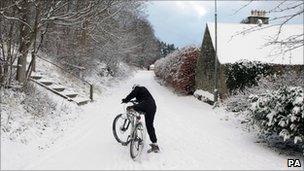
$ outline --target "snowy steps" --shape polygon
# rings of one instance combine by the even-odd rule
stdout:
[[[82,105],[87,104],[90,100],[90,99],[83,97],[77,93],[73,91],[68,90],[67,88],[61,85],[56,83],[53,81],[46,78],[44,78],[44,76],[33,73],[31,77],[31,81],[32,81],[43,87],[52,92],[68,100],[68,101],[72,101],[76,103],[78,105]]]
[[[40,75],[34,75],[30,77],[34,79],[36,79],[34,80],[40,79],[43,77]]]
[[[61,92],[65,90],[65,87],[59,85],[55,85],[55,86],[50,87],[54,90],[58,92]]]
[[[39,82],[47,86],[54,84],[53,83],[53,82],[49,80],[45,80],[39,79]]]

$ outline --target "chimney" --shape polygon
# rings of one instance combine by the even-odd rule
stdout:
[[[246,21],[242,23],[249,24],[260,24],[258,25],[265,24],[269,24],[269,17],[266,17],[266,11],[264,10],[251,10],[251,14],[248,18],[247,16],[247,19],[243,21]]]

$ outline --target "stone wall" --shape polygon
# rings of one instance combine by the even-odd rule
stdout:
[[[208,28],[207,26],[206,28],[201,49],[201,52],[199,57],[197,61],[196,78],[195,77],[196,83],[196,89],[200,89],[213,93],[214,87],[213,85],[214,83],[213,79],[214,75],[214,60],[215,52],[213,47],[212,42]]]
[[[195,78],[195,88],[197,89],[201,89],[208,92],[213,93],[214,89],[214,72],[215,56],[215,52],[208,27],[207,26],[204,34],[203,41],[201,48],[201,51],[198,58],[197,62]],[[226,78],[225,72],[227,65],[223,64],[221,64],[217,61],[218,62],[219,70],[219,78],[218,82],[219,90],[219,95],[221,99],[226,99],[229,95],[229,91],[227,87],[226,82],[227,76]],[[271,65],[271,68],[274,69],[276,74],[280,75],[289,70],[293,70],[296,71],[296,74],[303,74],[304,70],[304,65],[279,65],[275,64],[277,65]]]
[[[219,88],[218,87],[219,91],[219,95],[220,99],[224,99],[228,97],[229,93],[229,91],[226,85],[226,78],[225,71],[226,67],[225,69],[226,66],[221,64],[219,64],[220,69],[219,70],[219,80],[218,84]]]

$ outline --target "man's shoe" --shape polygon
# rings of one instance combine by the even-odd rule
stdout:
[[[153,153],[158,153],[159,152],[159,148],[157,144],[151,143],[153,144],[148,144],[152,147],[146,152],[148,153],[155,152]]]

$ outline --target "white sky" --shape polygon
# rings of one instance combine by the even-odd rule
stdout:
[[[148,18],[154,28],[157,37],[164,41],[168,43],[173,43],[179,47],[182,47],[188,45],[201,45],[202,37],[206,22],[214,22],[214,1],[149,1],[147,7]],[[238,23],[249,15],[251,10],[254,9],[269,10],[275,5],[279,3],[278,1],[261,1],[259,2],[255,1],[245,8],[235,14],[235,12],[248,2],[245,1],[218,1],[218,22],[233,23]],[[303,24],[303,15],[290,22],[292,23]]]

